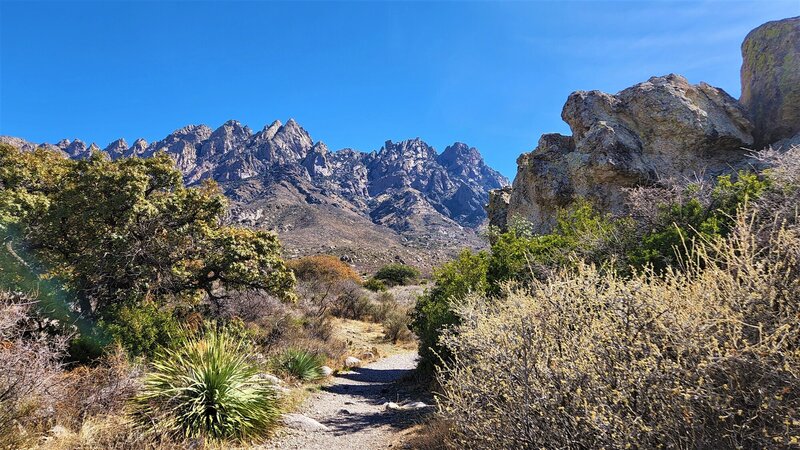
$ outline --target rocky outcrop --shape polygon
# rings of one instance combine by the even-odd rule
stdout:
[[[554,223],[557,209],[565,207],[580,197],[590,199],[602,210],[621,212],[626,188],[658,182],[661,178],[688,177],[698,173],[714,174],[727,170],[731,163],[746,158],[748,148],[753,144],[752,126],[737,101],[722,90],[703,83],[692,85],[684,78],[675,74],[662,77],[655,77],[613,95],[595,91],[579,91],[570,95],[562,111],[562,119],[569,124],[574,135],[545,134],[540,140],[535,150],[518,158],[518,171],[509,200],[507,215],[528,218],[537,231],[548,231]],[[505,219],[500,212],[490,211],[496,225],[503,226]]]
[[[800,132],[800,17],[766,23],[751,31],[744,40],[742,47],[743,64],[741,70],[742,93],[740,101],[750,114],[755,127],[756,146],[762,147],[783,139],[789,138]]]
[[[490,223],[503,228],[514,215],[529,220],[538,232],[547,232],[553,227],[558,210],[568,206],[578,198],[586,198],[602,210],[614,213],[625,213],[627,188],[658,183],[663,180],[716,176],[751,163],[750,150],[770,145],[784,150],[800,142],[800,17],[765,24],[749,33],[743,45],[742,96],[739,102],[722,90],[703,83],[692,85],[679,75],[655,77],[613,95],[595,91],[579,91],[570,95],[562,111],[562,118],[570,127],[573,136],[546,134],[542,136],[535,150],[518,158],[518,172],[511,189],[491,194],[488,209]]]

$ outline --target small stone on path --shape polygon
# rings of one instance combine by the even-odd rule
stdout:
[[[290,413],[290,414],[282,414],[282,421],[287,427],[308,432],[329,431],[328,427],[311,418],[301,414]]]

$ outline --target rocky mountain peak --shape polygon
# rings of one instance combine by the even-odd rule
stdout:
[[[198,156],[208,156],[227,153],[244,144],[252,137],[252,132],[249,127],[243,126],[237,121],[233,120],[229,120],[212,132],[208,139],[203,142],[198,152]]]
[[[71,142],[68,140],[60,141],[68,144],[61,149],[71,157],[82,157],[87,151],[87,145],[82,141],[78,139]]]
[[[378,158],[385,160],[425,161],[435,160],[437,155],[436,151],[430,146],[419,138],[414,138],[394,143],[390,140],[386,141],[383,148],[378,153]]]
[[[147,152],[148,148],[148,144],[146,140],[140,138],[135,140],[132,146],[126,150],[124,157],[139,156],[143,156]]]
[[[108,145],[104,150],[107,153],[113,158],[120,157],[124,155],[128,148],[128,144],[124,138],[119,138]]]

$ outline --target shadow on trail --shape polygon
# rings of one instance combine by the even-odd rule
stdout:
[[[328,392],[353,397],[359,397],[368,403],[374,405],[381,405],[387,402],[402,402],[416,396],[408,388],[409,384],[403,382],[412,376],[414,369],[377,369],[365,367],[355,368],[350,372],[343,373],[336,375],[337,383],[322,389]],[[336,435],[352,433],[375,427],[387,426],[397,429],[407,428],[421,421],[431,411],[422,409],[412,410],[382,410],[365,413],[355,413],[347,411],[349,405],[345,404],[337,415],[324,421],[325,425],[329,426]]]
[[[325,425],[329,427],[335,435],[341,435],[348,434],[376,427],[388,426],[395,429],[400,430],[407,428],[415,424],[422,422],[424,417],[430,413],[430,411],[422,410],[393,410],[391,411],[384,411],[361,414],[352,414],[342,413],[335,417],[324,421]]]
[[[373,404],[381,404],[387,401],[396,401],[399,393],[403,391],[400,381],[413,373],[414,369],[385,369],[355,368],[350,372],[335,375],[339,382],[321,389],[324,391],[337,394],[361,397]]]

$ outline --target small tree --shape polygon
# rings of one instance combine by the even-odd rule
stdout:
[[[0,226],[8,245],[22,250],[36,263],[42,277],[60,279],[70,295],[68,301],[83,317],[113,323],[117,320],[115,313],[143,302],[196,304],[204,298],[218,308],[229,293],[237,290],[258,289],[288,300],[293,299],[294,276],[280,257],[280,243],[274,233],[227,226],[222,223],[228,203],[213,181],[191,188],[184,187],[181,175],[168,155],[162,154],[147,159],[133,158],[112,161],[98,152],[86,160],[74,161],[47,150],[23,152],[6,145],[0,145]]]
[[[416,268],[404,264],[394,263],[382,267],[374,276],[375,279],[381,280],[390,285],[408,285],[419,277],[420,273]]]

